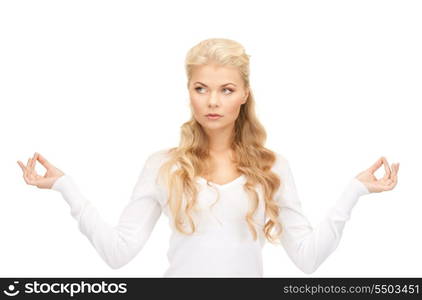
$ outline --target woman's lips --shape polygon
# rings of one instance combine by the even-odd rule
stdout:
[[[207,114],[206,117],[211,120],[215,120],[221,118],[222,116],[223,115],[215,114]]]

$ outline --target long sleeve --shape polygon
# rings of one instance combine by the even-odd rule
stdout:
[[[288,161],[282,157],[281,168],[282,186],[276,194],[277,200],[280,206],[280,213],[279,218],[284,230],[281,237],[281,242],[288,255],[297,267],[307,274],[312,274],[337,247],[340,241],[345,224],[350,218],[351,213],[360,196],[370,193],[365,185],[355,178],[351,179],[340,196],[328,212],[324,219],[314,229],[303,212],[296,188],[293,176]]]
[[[70,207],[72,217],[77,220],[79,230],[85,235],[105,262],[113,269],[120,268],[132,260],[143,247],[147,241],[161,213],[161,207],[158,198],[157,188],[154,181],[155,177],[155,167],[150,156],[146,162],[139,176],[136,184],[133,190],[130,201],[122,211],[117,226],[112,226],[105,221],[98,212],[96,208],[83,195],[79,190],[72,177],[66,174],[58,178],[52,187],[53,190],[60,192]]]

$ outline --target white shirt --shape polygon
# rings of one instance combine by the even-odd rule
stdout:
[[[183,235],[172,226],[172,219],[167,202],[166,189],[155,182],[159,167],[165,161],[167,148],[151,154],[147,159],[135,185],[130,200],[124,209],[116,226],[111,226],[101,218],[96,208],[84,197],[71,177],[67,174],[57,179],[52,189],[60,192],[71,208],[71,215],[77,220],[79,229],[88,239],[102,258],[111,268],[116,269],[125,265],[130,261],[142,250],[162,212],[167,216],[172,230],[167,257],[170,264],[163,277],[263,277],[262,248],[266,241],[261,229],[265,222],[265,214],[261,186],[256,187],[260,200],[255,219],[258,238],[255,242],[245,220],[248,209],[248,197],[243,187],[247,177],[243,175],[226,184],[207,183],[206,178],[196,177],[199,189],[198,198],[199,210],[194,213],[194,219],[197,224],[196,232],[192,235]],[[321,264],[337,247],[342,235],[343,228],[360,196],[370,193],[365,185],[355,178],[351,179],[342,193],[319,225],[313,228],[303,213],[291,170],[287,159],[276,152],[277,159],[271,170],[280,176],[281,184],[274,197],[281,207],[279,218],[284,230],[281,237],[281,244],[294,264],[305,273],[309,274],[315,271]],[[216,199],[218,192],[221,198],[212,206]]]

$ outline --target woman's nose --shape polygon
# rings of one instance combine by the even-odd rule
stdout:
[[[208,105],[210,106],[214,106],[219,104],[219,99],[217,93],[213,92],[215,93],[211,93],[210,97],[208,99]]]

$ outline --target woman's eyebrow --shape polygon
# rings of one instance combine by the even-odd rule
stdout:
[[[221,86],[231,85],[229,84],[236,86],[236,84],[229,82],[230,83],[226,83],[222,85]],[[193,84],[198,83],[202,85],[207,86],[207,85],[201,82],[196,82]]]

